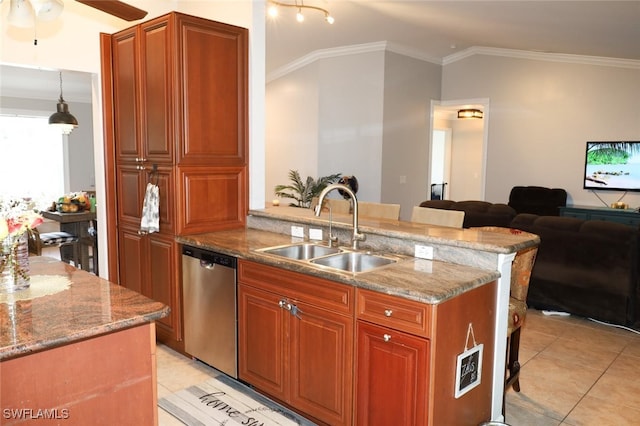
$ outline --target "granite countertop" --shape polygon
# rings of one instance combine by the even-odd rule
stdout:
[[[528,237],[518,237],[517,230],[511,235],[483,231],[479,228],[456,228],[430,225],[405,221],[364,217],[359,217],[359,229],[363,234],[387,237],[405,238],[409,236],[413,241],[435,244],[447,245],[453,247],[504,254],[513,253],[519,250],[539,244],[540,240],[538,236]],[[329,216],[328,212],[323,211],[320,217],[316,217],[311,209],[278,206],[249,211],[250,216],[272,220],[286,221],[302,225],[327,226],[329,222]],[[352,215],[338,214],[332,214],[333,227],[352,230]]]
[[[436,304],[499,278],[500,274],[496,271],[482,269],[449,263],[415,258],[403,255],[398,263],[387,265],[371,271],[354,274],[319,268],[305,263],[259,252],[259,249],[303,241],[283,234],[247,228],[193,235],[177,237],[179,243],[211,250],[241,258],[342,283],[431,304]]]
[[[30,291],[33,296],[26,300],[18,300],[25,295],[22,291],[11,294],[0,293],[0,361],[20,356],[131,327],[153,321],[169,314],[169,308],[161,303],[147,298],[137,293],[55,259],[43,257],[30,257],[30,267],[32,279]],[[42,288],[48,286],[47,295],[42,295],[38,293]]]

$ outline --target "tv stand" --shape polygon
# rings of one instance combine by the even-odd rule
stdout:
[[[617,209],[606,207],[584,206],[567,206],[563,207],[560,207],[560,216],[566,216],[586,220],[599,220],[619,223],[635,227],[640,227],[640,213],[635,209]]]

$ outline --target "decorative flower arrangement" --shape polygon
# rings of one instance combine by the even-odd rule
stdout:
[[[29,283],[29,274],[27,238],[24,238],[27,231],[36,227],[43,222],[42,216],[35,211],[33,204],[30,200],[6,200],[0,199],[0,292],[11,291],[28,287]]]
[[[31,200],[26,199],[16,200],[6,200],[0,199],[0,241],[8,237],[17,239],[30,229],[33,229],[43,222],[42,216],[34,210],[34,206]]]

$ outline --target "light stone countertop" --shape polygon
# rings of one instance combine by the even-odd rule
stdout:
[[[521,236],[522,232],[515,230],[513,235],[508,235],[483,231],[478,228],[457,228],[429,225],[411,222],[395,220],[371,218],[360,216],[359,221],[359,227],[361,232],[368,235],[384,237],[409,238],[413,241],[418,242],[438,244],[461,248],[504,254],[511,253],[540,243],[539,237]],[[323,210],[320,217],[316,217],[311,209],[278,206],[249,211],[250,217],[294,223],[308,226],[312,225],[326,227],[329,223],[329,212]],[[333,214],[332,219],[334,228],[347,230],[347,233],[352,231],[352,216],[343,214]]]
[[[311,209],[287,207],[270,207],[262,210],[251,210],[247,219],[247,228],[176,237],[178,242],[293,271],[430,304],[437,304],[477,287],[498,279],[500,275],[495,268],[496,256],[513,254],[519,250],[539,244],[540,240],[538,236],[514,230],[512,234],[503,234],[475,229],[460,229],[407,222],[359,217],[359,230],[367,235],[366,241],[361,243],[361,249],[399,257],[401,261],[368,271],[356,274],[318,267],[303,261],[297,261],[263,253],[260,249],[308,240],[309,227],[322,228],[326,237],[329,223],[328,211],[316,217]],[[332,214],[333,232],[339,233],[341,245],[348,245],[348,239],[352,229],[352,215]],[[436,260],[426,260],[413,257],[414,244],[422,244],[433,246]],[[290,237],[290,229],[293,224],[305,227],[305,238]]]
[[[346,284],[351,285],[430,304],[437,304],[464,292],[495,280],[501,275],[496,271],[488,270],[438,261],[419,259],[408,256],[396,255],[402,258],[398,263],[391,264],[366,272],[354,274],[317,267],[301,261],[297,261],[263,253],[257,250],[303,241],[283,234],[247,228],[177,237],[179,243],[211,250],[237,257]]]

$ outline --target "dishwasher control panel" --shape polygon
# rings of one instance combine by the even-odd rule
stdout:
[[[234,257],[219,253],[212,252],[207,250],[189,246],[183,246],[182,253],[184,255],[195,258],[210,264],[218,264],[227,267],[231,268],[236,269],[236,265],[237,259]]]

